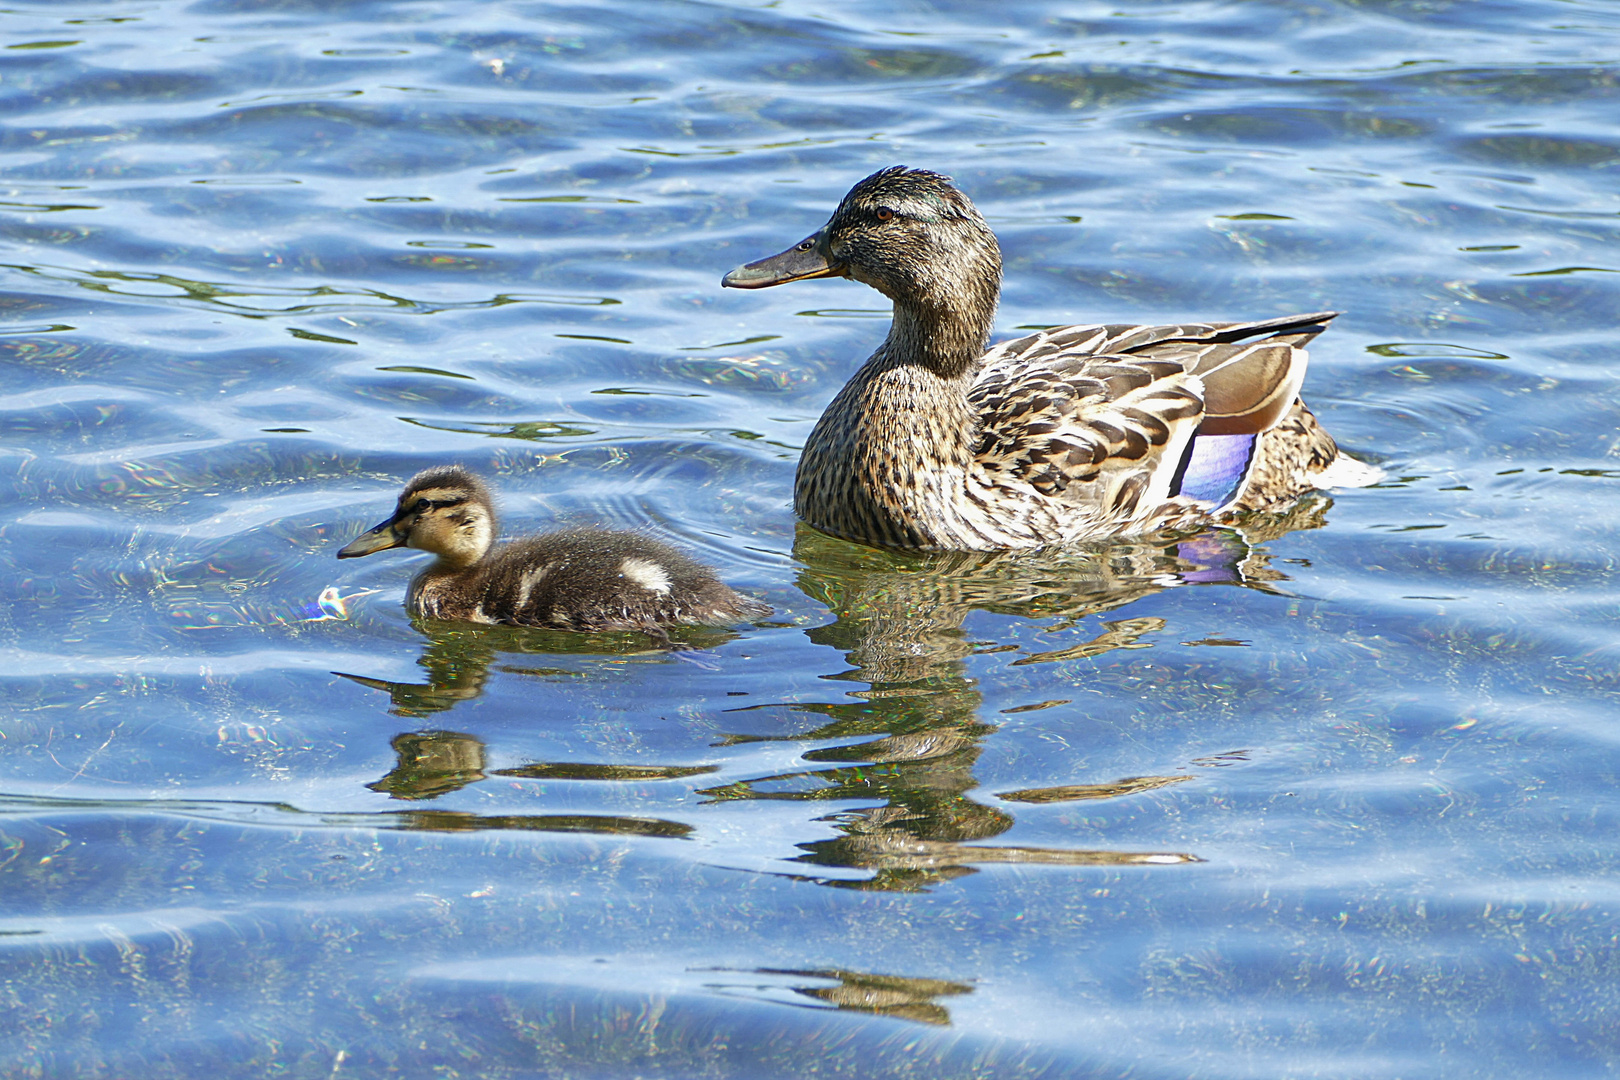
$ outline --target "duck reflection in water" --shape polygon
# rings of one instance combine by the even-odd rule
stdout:
[[[1119,608],[1170,586],[1225,583],[1265,589],[1284,578],[1250,542],[1320,525],[1329,500],[1314,498],[1282,515],[1252,521],[1245,533],[1222,530],[1181,539],[1077,546],[1030,552],[899,554],[848,544],[800,525],[795,548],[802,591],[829,606],[837,619],[807,632],[813,641],[842,650],[853,669],[828,678],[868,685],[848,692],[851,702],[749,707],[818,714],[827,722],[787,738],[820,741],[867,737],[867,741],[807,752],[804,761],[830,765],[702,789],[714,801],[756,799],[819,802],[885,800],[881,806],[839,811],[828,818],[841,836],[805,844],[801,863],[871,872],[867,879],[805,875],[828,885],[857,889],[916,890],[973,872],[975,864],[1002,863],[1061,865],[1170,865],[1200,860],[1184,852],[1086,850],[983,844],[1010,829],[1014,819],[1004,810],[967,797],[980,784],[972,773],[984,737],[997,728],[978,719],[983,697],[965,671],[965,658],[983,650],[960,629],[971,610],[1058,621],[1055,630]],[[999,793],[1003,802],[1048,803],[1130,796],[1192,779],[1183,773]],[[1107,620],[1103,633],[1062,649],[1023,655],[1013,665],[1055,662],[1140,646],[1140,638],[1167,628],[1162,617]],[[734,736],[732,743],[771,741],[773,736]]]
[[[770,994],[767,1000],[857,1012],[939,1026],[950,1026],[951,1016],[945,1001],[974,992],[974,984],[936,978],[885,974],[839,969],[786,969],[762,968],[733,972],[713,968],[714,976],[705,971],[704,988],[731,996],[760,997],[761,991],[786,990],[802,1000],[785,999],[778,994]]]
[[[1047,632],[1061,632],[1170,587],[1227,583],[1270,591],[1284,577],[1252,543],[1321,524],[1329,500],[1318,496],[1280,517],[1253,521],[1244,532],[1217,530],[1188,537],[1016,552],[924,554],[884,552],[834,539],[800,525],[795,545],[800,589],[832,610],[834,622],[807,631],[811,641],[841,650],[852,668],[827,678],[863,686],[847,691],[848,702],[750,706],[823,716],[825,722],[790,736],[732,735],[720,745],[786,740],[847,743],[804,753],[805,769],[698,788],[711,803],[751,799],[882,804],[842,810],[817,820],[832,823],[839,836],[803,843],[797,862],[869,876],[808,872],[799,876],[838,888],[922,890],[991,863],[1063,865],[1171,865],[1199,861],[1194,853],[1170,851],[1086,850],[984,843],[1013,827],[1007,804],[1066,802],[1136,795],[1191,779],[1187,774],[1125,777],[1103,782],[1000,792],[995,806],[968,797],[980,785],[973,773],[985,737],[997,729],[979,718],[984,698],[964,668],[969,655],[1018,649],[972,642],[961,627],[972,610],[1051,621]],[[428,681],[414,684],[346,676],[390,695],[394,714],[417,717],[441,713],[480,695],[498,653],[603,652],[618,643],[573,635],[418,622],[429,642],[420,661]],[[394,737],[398,766],[370,787],[398,799],[429,800],[485,778],[483,744],[472,735],[428,729]],[[1043,664],[1136,647],[1168,626],[1163,618],[1119,614],[1097,633],[1060,649],[1019,654],[1011,665]],[[490,773],[517,778],[624,781],[683,778],[717,770],[717,766],[536,764]],[[691,825],[640,818],[622,824],[558,822],[558,827],[669,836],[687,834]],[[444,813],[423,817],[423,828],[555,827]],[[559,668],[505,664],[499,670],[543,677],[578,673]],[[716,644],[734,635],[709,629],[704,645]]]

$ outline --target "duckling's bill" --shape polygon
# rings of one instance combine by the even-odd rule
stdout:
[[[791,248],[775,255],[738,267],[723,277],[722,286],[743,289],[758,289],[801,280],[844,275],[845,269],[831,260],[827,240],[823,232],[818,232]]]
[[[338,559],[359,557],[405,545],[408,536],[395,530],[400,520],[396,517],[378,524],[341,549],[337,554]]]

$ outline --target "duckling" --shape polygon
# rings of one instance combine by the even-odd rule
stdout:
[[[339,550],[337,558],[353,558],[400,546],[428,551],[438,558],[412,579],[405,603],[414,616],[579,631],[638,630],[669,648],[665,626],[726,623],[771,614],[769,605],[736,592],[716,578],[714,571],[665,543],[639,534],[594,528],[578,528],[522,538],[494,547],[498,529],[493,500],[485,484],[466,468],[454,465],[425,469],[410,480],[399,497],[395,514]]]
[[[870,285],[894,302],[888,337],[829,404],[805,444],[795,480],[795,510],[809,525],[832,535],[872,546],[924,550],[998,550],[1203,526],[1248,510],[1285,504],[1314,488],[1372,484],[1381,472],[1343,455],[1298,397],[1308,361],[1305,346],[1338,313],[1318,312],[1249,322],[1057,327],[987,348],[1002,281],[998,241],[970,200],[939,173],[894,166],[856,183],[821,229],[785,252],[732,270],[721,284],[752,290],[817,277],[846,277]]]

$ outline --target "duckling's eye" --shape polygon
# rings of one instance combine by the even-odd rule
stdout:
[[[895,216],[893,209],[881,208],[876,211],[876,218],[881,221],[889,221]]]
[[[417,501],[412,508],[412,512],[419,513],[431,508],[434,504],[429,500],[424,498]]]

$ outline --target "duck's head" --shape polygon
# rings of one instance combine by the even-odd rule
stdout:
[[[476,564],[488,550],[496,535],[497,524],[491,496],[481,480],[463,467],[456,465],[427,469],[411,479],[400,494],[394,514],[341,549],[337,558],[353,558],[401,546],[431,552],[452,568],[460,569]]]
[[[817,277],[844,276],[869,284],[896,302],[921,314],[954,312],[983,321],[987,333],[999,293],[1002,263],[996,238],[968,198],[952,186],[948,177],[932,172],[896,166],[878,171],[854,185],[823,228],[783,253],[738,267],[723,278],[724,287],[754,289]]]

